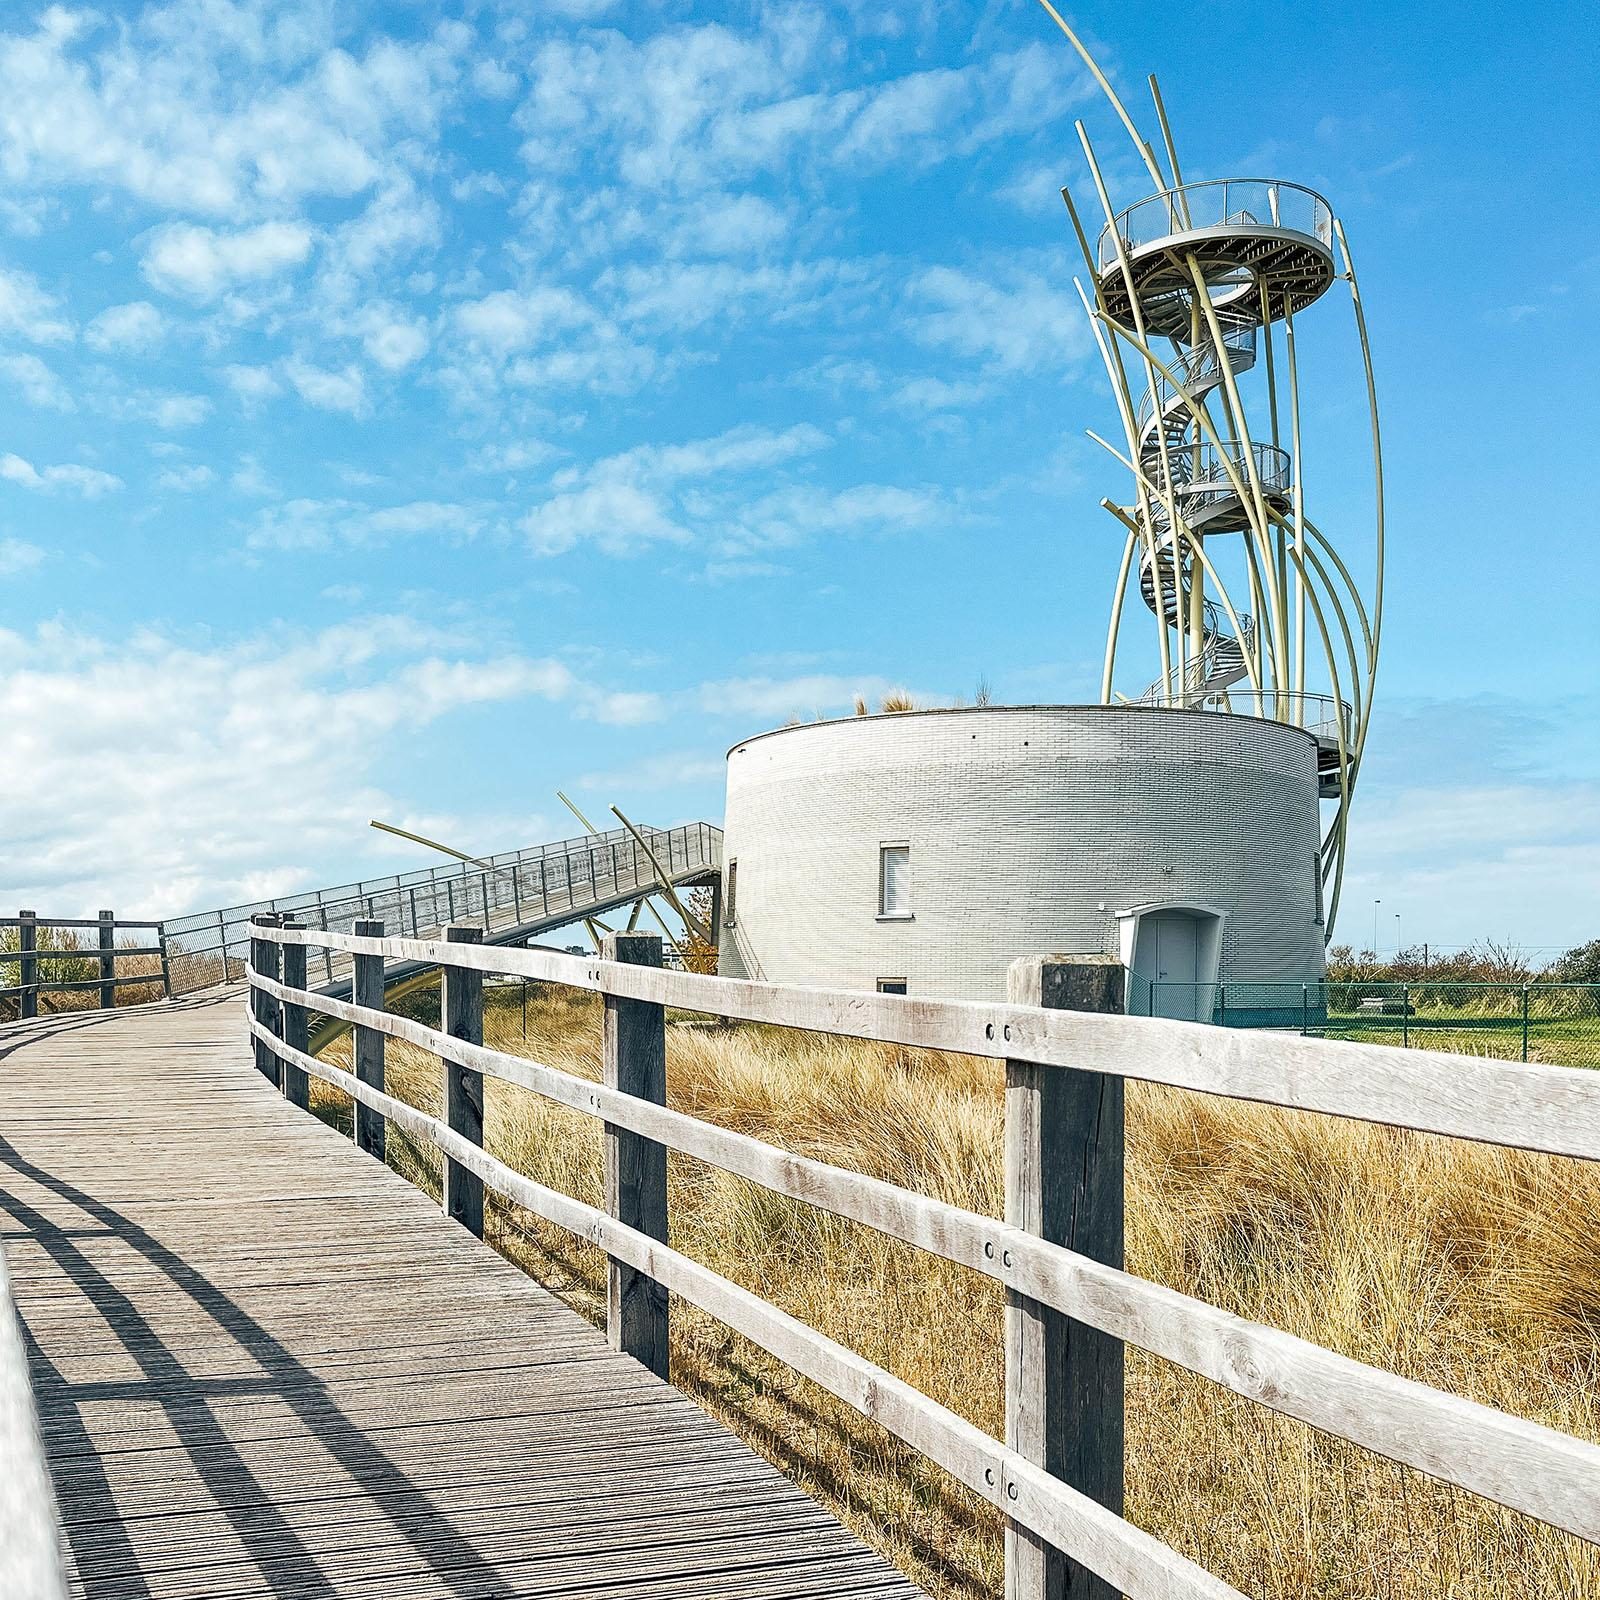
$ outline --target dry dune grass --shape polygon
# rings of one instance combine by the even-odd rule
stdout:
[[[1129,1099],[1129,1268],[1359,1358],[1594,1439],[1600,1430],[1600,1171],[1577,1164],[1134,1086]],[[1572,1597],[1600,1594],[1600,1563],[1593,1548],[1252,1405],[1157,1359],[1129,1352],[1128,1514],[1247,1593],[1270,1600]],[[674,1106],[741,1131],[994,1215],[1000,1207],[1002,1111],[998,1067],[987,1062],[755,1027],[708,1026],[683,1018],[669,1030],[669,1095]],[[986,1280],[677,1156],[670,1171],[673,1243],[824,1330],[995,1433],[1001,1425],[1001,1295]],[[674,1313],[674,1379],[938,1596],[988,1596],[1000,1590],[999,1525],[989,1509],[856,1415],[708,1319],[683,1306]],[[601,1197],[597,1126],[511,1087],[491,1084],[486,1143],[521,1170],[591,1202]],[[518,990],[490,991],[487,1042],[589,1077],[599,1075],[600,1007],[591,995],[534,991],[525,1042]],[[516,1208],[491,1209],[497,1244],[595,1318],[603,1305],[602,1260]],[[436,1060],[390,1043],[391,1085],[415,1104],[438,1109]],[[393,1159],[436,1186],[436,1164],[396,1139]]]

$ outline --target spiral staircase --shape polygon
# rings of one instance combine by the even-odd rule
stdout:
[[[1208,597],[1199,550],[1207,536],[1251,533],[1256,494],[1273,513],[1288,514],[1294,480],[1291,457],[1275,445],[1228,437],[1199,421],[1212,394],[1224,389],[1223,417],[1233,417],[1228,392],[1257,362],[1258,338],[1268,322],[1296,313],[1316,300],[1333,281],[1332,218],[1325,201],[1311,191],[1277,181],[1240,179],[1181,186],[1153,196],[1118,214],[1101,235],[1097,256],[1100,299],[1107,315],[1139,339],[1167,339],[1175,352],[1165,371],[1155,370],[1137,414],[1137,466],[1144,490],[1136,511],[1140,536],[1139,589],[1145,606],[1194,648],[1139,696],[1139,704],[1231,710],[1228,691],[1250,676],[1257,657],[1257,619]],[[1266,688],[1265,711],[1310,730],[1318,742],[1319,792],[1338,797],[1352,752],[1351,708],[1332,696]]]

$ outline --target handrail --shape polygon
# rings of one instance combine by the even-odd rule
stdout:
[[[1118,239],[1127,250],[1136,250],[1160,240],[1231,225],[1241,225],[1302,233],[1331,251],[1334,236],[1332,208],[1322,195],[1303,185],[1267,178],[1225,178],[1176,186],[1146,197],[1120,211],[1102,231],[1097,244],[1097,262],[1102,273],[1119,263]]]
[[[303,891],[247,905],[187,914],[163,925],[171,951],[175,993],[186,993],[236,979],[242,969],[251,917],[262,914],[287,915],[322,926],[353,922],[377,914],[409,924],[415,932],[444,926],[464,916],[479,917],[497,929],[545,919],[543,912],[592,904],[587,888],[622,883],[642,891],[655,884],[655,872],[625,828],[488,855],[479,863],[454,862],[327,889]],[[721,829],[704,821],[670,828],[641,827],[649,841],[665,840],[672,870],[688,877],[720,866]],[[537,906],[540,914],[525,918],[517,913]]]
[[[314,1010],[431,1052],[466,1076],[493,1075],[660,1147],[678,1150],[789,1197],[850,1219],[999,1281],[1014,1295],[1156,1353],[1249,1398],[1590,1540],[1600,1540],[1600,1447],[1348,1358],[1149,1281],[1020,1228],[769,1144],[666,1107],[663,1097],[598,1083],[402,1017],[286,984],[252,967],[248,977],[267,1006]],[[1010,1063],[1116,1072],[1106,1041],[1135,1042],[1142,1069],[1123,1073],[1207,1091],[1307,1107],[1319,1079],[1371,1079],[1360,1090],[1384,1089],[1377,1120],[1429,1125],[1393,1102],[1403,1088],[1416,1100],[1426,1080],[1458,1105],[1449,1131],[1494,1139],[1509,1131],[1511,1105],[1484,1090],[1485,1082],[1513,1079],[1527,1090],[1530,1068],[1457,1083],[1461,1068],[1483,1068],[1478,1058],[1431,1057],[1397,1081],[1395,1049],[1276,1037],[1264,1041],[1194,1025],[1107,1015],[796,988],[667,972],[655,967],[438,941],[324,935],[258,926],[261,948],[329,943],[367,957],[415,959],[422,948],[448,970],[539,977],[645,1005],[659,1028],[665,1006],[1004,1058]],[[341,1089],[475,1174],[476,1178],[724,1321],[930,1457],[1020,1524],[1132,1596],[1223,1596],[1236,1592],[911,1387],[673,1249],[659,1237],[517,1174],[457,1129],[286,1042],[258,1009],[250,1032],[268,1054]],[[1600,1159],[1600,1085],[1561,1099],[1567,1151]],[[1270,1096],[1249,1092],[1249,1071],[1287,1053]],[[1531,1097],[1547,1099],[1554,1080],[1546,1073]]]
[[[11,1600],[68,1600],[58,1507],[40,1436],[21,1325],[13,1301],[4,1248],[0,1244],[0,1594]]]
[[[157,989],[160,997],[170,997],[171,989],[166,939],[161,923],[117,917],[113,911],[104,911],[94,918],[44,917],[25,909],[13,917],[0,917],[0,927],[17,929],[16,947],[0,949],[0,975],[10,976],[7,969],[16,966],[17,984],[0,982],[0,1001],[16,1001],[19,1021],[36,1018],[40,994],[99,990],[99,1009],[108,1010],[117,1006],[117,989],[138,985]],[[118,945],[115,936],[120,929],[156,930],[156,943],[136,946]],[[117,963],[128,958],[158,958],[159,970],[152,972],[118,975]],[[68,967],[75,963],[97,972],[96,978],[55,979],[41,973],[41,968]],[[69,939],[54,946],[39,944],[39,930],[65,930]],[[76,932],[92,929],[99,935],[95,944],[79,945]]]
[[[252,933],[277,945],[296,944],[539,981],[706,1014],[895,1044],[1110,1074],[1199,1092],[1554,1154],[1600,1160],[1600,1075],[1551,1066],[1530,1066],[1374,1044],[1219,1034],[1201,1023],[1037,1009],[1004,1003],[914,998],[860,991],[792,986],[634,966],[552,951],[256,926]]]

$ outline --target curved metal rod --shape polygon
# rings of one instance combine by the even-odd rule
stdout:
[[[1141,135],[1098,63],[1050,0],[1038,0],[1061,30],[1086,66],[1117,114],[1156,184],[1158,190],[1165,191],[1170,187],[1154,158],[1148,142]]]
[[[1148,495],[1151,487],[1142,480],[1138,492],[1147,552],[1159,602],[1157,620],[1159,653],[1163,680],[1170,683],[1172,670],[1170,643],[1165,615],[1166,597],[1157,560],[1153,518],[1150,514]],[[1089,306],[1081,282],[1074,282],[1117,392],[1119,407],[1131,454],[1137,455],[1137,426],[1131,390],[1120,358],[1113,364],[1099,330],[1096,311]],[[1103,208],[1109,204],[1083,124],[1079,122],[1076,127],[1094,178]],[[1169,529],[1177,513],[1169,478],[1163,498],[1168,510]],[[1076,223],[1077,213],[1066,191],[1062,190]],[[1177,608],[1177,579],[1175,571],[1173,582],[1173,604]],[[1119,237],[1118,251],[1126,270],[1126,257]],[[1099,298],[1099,284],[1096,276],[1097,302]]]
[[[1141,541],[1136,525],[1127,535],[1118,576],[1114,590],[1107,640],[1102,683],[1102,704],[1111,704],[1116,648],[1121,616],[1128,584],[1134,550]],[[1101,502],[1114,511],[1108,502]]]
[[[1367,388],[1374,460],[1376,512],[1375,523],[1376,555],[1376,582],[1373,615],[1373,631],[1375,652],[1381,640],[1385,558],[1386,526],[1384,481],[1380,425],[1374,373],[1363,303],[1353,260],[1340,219],[1335,216],[1332,223],[1346,268],[1345,278],[1350,287]]]

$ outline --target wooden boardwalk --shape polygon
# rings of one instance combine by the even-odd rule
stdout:
[[[0,1222],[78,1594],[93,1600],[237,1597],[661,1597],[914,1596],[918,1592],[768,1464],[487,1247],[475,1241],[410,1184],[286,1101],[251,1067],[242,998],[236,993],[118,1012],[71,1014],[0,1031]]]

